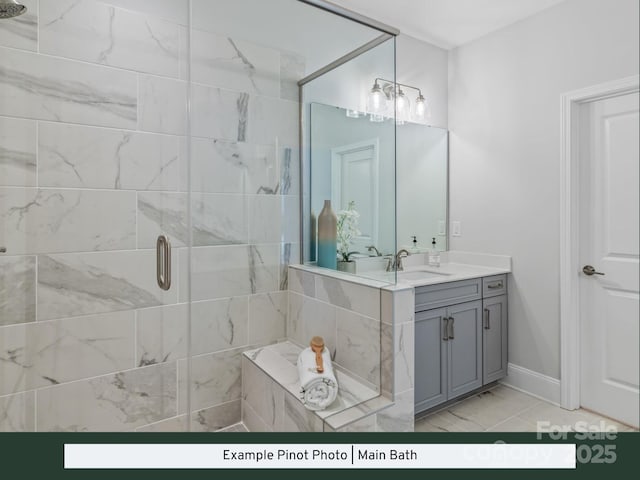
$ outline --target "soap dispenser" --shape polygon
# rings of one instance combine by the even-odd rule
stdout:
[[[418,247],[417,242],[418,244],[417,237],[416,235],[412,236],[411,235],[412,241],[411,253],[418,253]]]
[[[432,239],[432,248],[429,250],[428,255],[428,265],[430,266],[434,266],[439,267],[440,265],[440,254],[436,246],[436,240],[434,236]]]

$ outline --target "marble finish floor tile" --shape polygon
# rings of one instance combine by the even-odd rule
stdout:
[[[416,420],[415,425],[415,432],[480,432],[484,431],[501,432],[572,431],[602,430],[615,428],[617,432],[638,430],[584,409],[569,411],[552,404],[503,385],[499,385],[489,390],[467,398],[444,409]]]

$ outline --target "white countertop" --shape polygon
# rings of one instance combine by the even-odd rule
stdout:
[[[437,284],[491,276],[501,274],[510,273],[510,269],[486,266],[455,263],[442,263],[439,267],[424,265],[408,266],[402,271],[397,271],[397,280],[398,284],[408,284],[414,286],[421,286]],[[435,274],[428,278],[413,278],[414,275],[419,276],[422,272]],[[402,278],[407,276],[412,278]]]
[[[427,255],[422,253],[413,254],[403,259],[404,271],[397,271],[397,284],[395,280],[395,272],[376,271],[370,270],[354,275],[311,266],[297,265],[292,267],[333,277],[342,280],[395,291],[420,286],[451,282],[502,274],[511,273],[511,257],[504,255],[485,254],[471,252],[447,251],[441,253],[441,263],[439,267],[427,265]],[[428,276],[418,275],[422,271],[432,275]]]

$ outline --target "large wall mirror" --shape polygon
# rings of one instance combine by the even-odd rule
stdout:
[[[312,102],[310,119],[311,169],[311,209],[316,215],[322,209],[324,200],[329,199],[336,210],[346,210],[351,202],[359,214],[358,227],[361,233],[352,243],[353,249],[363,255],[390,255],[400,248],[427,250],[435,237],[438,250],[447,250],[448,149],[448,132],[444,129],[411,123],[399,124],[395,130],[388,125],[394,119],[386,119],[381,123],[371,122],[368,116],[352,117],[352,113],[342,108]],[[396,226],[390,222],[397,201]],[[392,188],[388,180],[396,177],[396,189]],[[393,160],[394,148],[397,148],[395,172]],[[413,237],[417,238],[417,245],[413,244]]]

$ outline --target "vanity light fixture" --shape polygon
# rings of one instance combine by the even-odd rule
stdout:
[[[368,97],[368,113],[372,122],[382,122],[385,118],[385,113],[392,108],[387,108],[388,103],[395,104],[395,108],[396,124],[401,125],[409,121],[414,120],[421,122],[430,116],[428,110],[426,100],[419,88],[408,85],[395,82],[379,77],[374,80],[374,83]],[[413,110],[411,107],[411,103],[404,91],[402,87],[418,91]],[[381,87],[380,82],[384,82]]]

